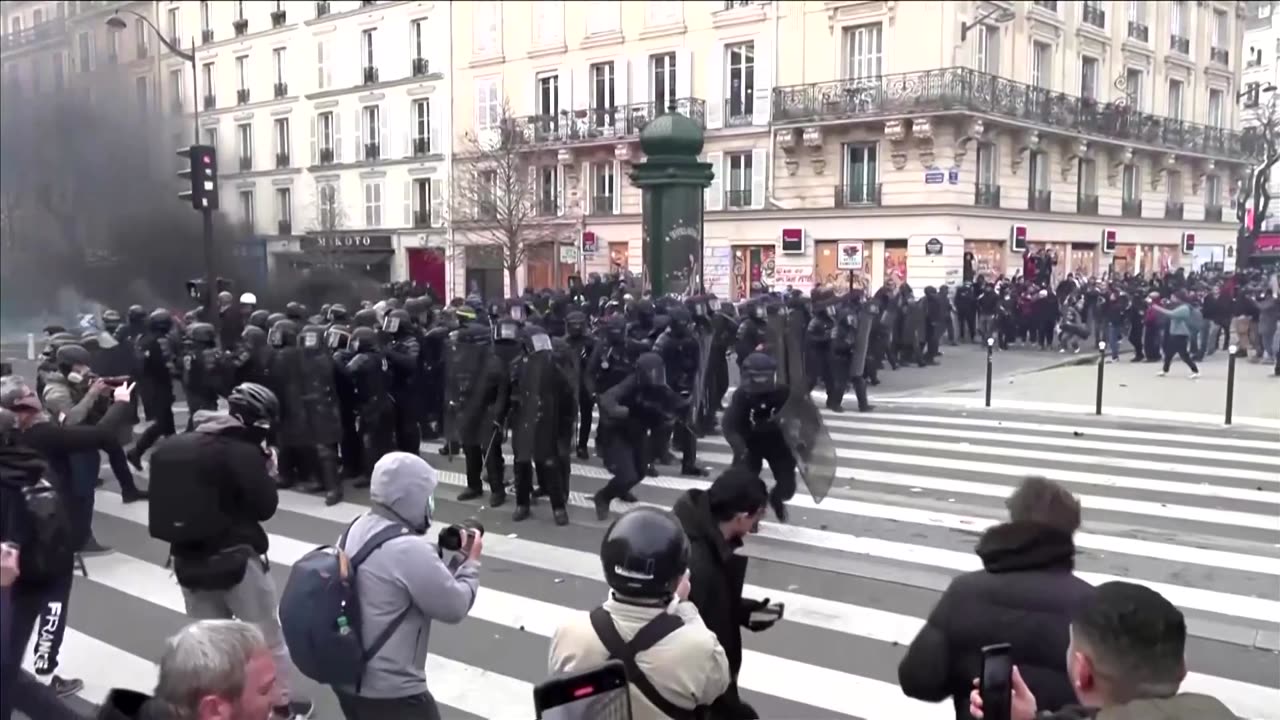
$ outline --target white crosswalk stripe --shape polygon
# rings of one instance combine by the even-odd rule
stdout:
[[[1003,501],[1024,475],[1037,474],[1066,483],[1082,499],[1086,525],[1077,535],[1077,574],[1094,584],[1122,578],[1151,586],[1184,610],[1190,631],[1186,690],[1214,694],[1242,717],[1280,720],[1280,584],[1279,443],[1250,434],[1176,432],[1148,425],[1093,426],[1078,417],[1058,423],[999,416],[964,417],[955,412],[903,406],[868,415],[825,413],[841,461],[836,486],[823,503],[797,494],[790,524],[764,523],[745,549],[752,558],[743,595],[785,602],[786,619],[766,634],[747,634],[740,682],[745,696],[766,718],[952,718],[951,704],[931,705],[905,698],[896,685],[896,665],[949,577],[982,566],[971,550],[978,536],[1005,515]],[[476,516],[488,527],[481,592],[468,619],[456,627],[433,626],[427,680],[446,717],[532,718],[532,686],[546,676],[546,640],[560,622],[597,604],[607,595],[597,554],[603,525],[593,519],[590,496],[609,476],[596,460],[574,461],[570,527],[553,527],[544,503],[525,523],[510,523],[510,505],[499,509],[452,501],[466,477],[427,443],[423,455],[442,472],[436,507],[440,523]],[[95,521],[99,538],[118,552],[87,560],[88,577],[77,579],[60,673],[85,679],[84,699],[98,702],[110,685],[150,690],[162,639],[185,622],[181,594],[164,563],[165,547],[146,536],[146,503],[124,505],[112,490],[98,492]],[[329,508],[318,497],[282,490],[277,516],[268,523],[274,577],[281,586],[291,563],[317,544],[331,542],[367,504],[362,493]],[[634,489],[640,503],[668,507],[684,490],[708,487],[710,479],[678,477],[665,467]],[[732,459],[722,438],[708,437],[699,442],[699,460],[716,472]],[[341,715],[329,691],[301,682],[299,687],[317,699],[317,718],[337,720]]]

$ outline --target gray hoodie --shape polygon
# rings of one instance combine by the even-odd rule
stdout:
[[[374,509],[353,523],[344,551],[353,556],[368,538],[392,523],[404,524],[418,533],[389,541],[367,558],[357,571],[357,590],[361,605],[361,634],[369,644],[408,606],[412,610],[366,668],[359,695],[372,698],[400,698],[427,692],[425,669],[431,620],[459,624],[468,614],[478,591],[479,563],[464,561],[452,573],[431,543],[421,536],[427,530],[437,478],[436,471],[418,456],[395,451],[381,458],[372,471],[370,497]],[[355,693],[350,686],[342,691]]]

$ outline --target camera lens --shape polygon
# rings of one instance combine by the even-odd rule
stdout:
[[[469,519],[460,524],[451,525],[442,529],[439,534],[437,543],[440,549],[444,551],[457,552],[462,550],[465,531],[473,530],[483,535],[485,530],[482,524],[476,519]]]

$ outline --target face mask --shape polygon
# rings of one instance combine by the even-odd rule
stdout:
[[[73,371],[67,374],[67,378],[68,382],[74,385],[78,385],[82,383],[85,378],[83,374],[78,372]]]

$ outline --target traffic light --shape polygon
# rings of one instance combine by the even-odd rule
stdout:
[[[1010,232],[1010,249],[1014,252],[1020,253],[1026,251],[1027,245],[1027,227],[1024,225],[1012,225]]]
[[[193,208],[200,210],[218,210],[217,168],[216,149],[208,145],[192,145],[177,151],[179,156],[188,158],[190,164],[189,169],[180,171],[177,176],[189,181],[190,188],[179,193],[179,198],[190,202]]]
[[[1193,254],[1195,249],[1196,238],[1194,233],[1190,232],[1183,232],[1181,244],[1183,254]]]
[[[1102,232],[1102,251],[1106,254],[1111,254],[1115,253],[1117,245],[1117,230],[1110,228],[1105,228]]]

